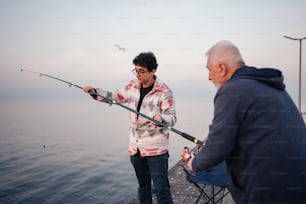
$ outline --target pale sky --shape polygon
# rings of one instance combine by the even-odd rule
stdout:
[[[62,84],[19,72],[20,68],[33,70],[53,75],[73,82],[82,86],[89,84],[111,90],[125,85],[133,76],[131,72],[133,68],[132,59],[142,51],[154,51],[159,65],[157,74],[160,78],[171,86],[174,92],[187,92],[190,88],[194,91],[211,96],[215,93],[215,89],[207,77],[205,53],[212,45],[221,40],[229,40],[238,46],[247,64],[251,66],[277,68],[283,71],[288,91],[294,100],[297,101],[299,42],[286,39],[282,35],[286,35],[296,38],[306,37],[306,0],[300,0],[189,0],[132,0],[126,1],[117,0],[0,0],[0,88],[1,98],[21,92],[26,93],[36,90],[47,90],[52,89],[67,90]],[[304,88],[306,81],[306,51],[304,47],[302,57],[304,61],[302,78]],[[116,43],[126,49],[125,53],[115,47]],[[302,95],[303,105],[306,101],[306,87]]]

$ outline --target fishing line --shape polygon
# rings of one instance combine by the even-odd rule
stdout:
[[[93,92],[94,96],[98,96],[102,98],[108,102],[110,104],[118,105],[119,106],[130,111],[143,117],[162,127],[166,128],[171,131],[178,134],[188,140],[193,142],[198,145],[203,145],[203,142],[188,134],[180,131],[173,127],[169,126],[166,124],[152,118],[125,105],[114,100],[108,98],[99,94]],[[51,78],[55,80],[57,80],[67,84],[71,87],[73,86],[75,87],[83,90],[83,87],[59,78],[51,75],[38,72],[30,70],[24,69],[20,69],[21,72],[26,72],[34,74]]]
[[[21,72],[27,72],[39,75],[40,76],[44,76],[60,81],[68,84],[70,86],[68,87],[74,86],[78,88],[83,89],[83,87],[77,85],[72,83],[56,77],[46,74],[37,72],[35,71],[24,69],[20,69]]]

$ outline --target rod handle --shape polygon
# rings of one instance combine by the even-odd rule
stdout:
[[[182,133],[181,136],[193,142],[198,145],[203,145],[203,142],[186,133]]]

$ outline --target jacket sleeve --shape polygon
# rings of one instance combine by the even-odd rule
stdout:
[[[160,107],[161,113],[160,115],[164,123],[165,123],[170,126],[174,126],[177,120],[175,107],[175,103],[172,91],[170,90],[169,90],[162,95]]]
[[[239,107],[239,94],[229,94],[221,89],[217,93],[215,97],[214,106],[214,116],[205,145],[195,157],[192,164],[193,171],[199,171],[208,169],[214,166],[219,163],[225,159],[230,155],[233,150],[235,146],[235,141],[238,133],[239,123],[239,117],[238,113]]]
[[[129,84],[124,87],[120,89],[118,89],[114,92],[107,91],[99,88],[96,88],[97,94],[98,94],[97,99],[98,101],[107,103],[112,104],[112,101],[121,102],[119,103],[124,103],[128,102],[128,91],[132,85],[131,86],[132,82],[129,83]]]

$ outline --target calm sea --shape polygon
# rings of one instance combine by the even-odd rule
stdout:
[[[18,100],[14,99],[8,100],[0,100],[1,129],[0,142],[0,203],[14,204],[19,203],[43,204],[65,203],[106,203],[110,204],[127,203],[137,194],[137,182],[127,152],[129,123],[127,110],[115,105],[111,106],[86,98],[47,100],[42,99]],[[199,139],[203,139],[206,135],[208,125],[211,119],[212,104],[212,98],[188,100],[181,98],[176,102],[178,121],[175,128],[190,134]],[[171,168],[180,158],[180,154],[184,146],[195,146],[190,142],[175,133],[171,133],[169,167]]]

